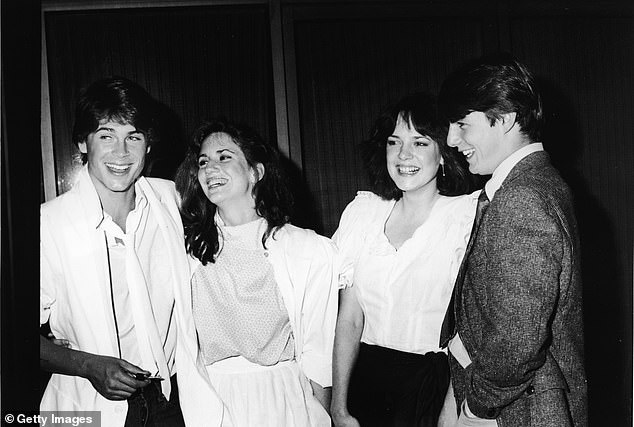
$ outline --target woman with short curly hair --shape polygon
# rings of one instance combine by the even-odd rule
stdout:
[[[363,153],[372,191],[360,191],[343,212],[339,227],[333,238],[341,253],[342,269],[340,276],[340,306],[337,324],[333,365],[333,395],[331,412],[335,426],[436,426],[449,384],[449,370],[446,352],[439,348],[440,328],[451,296],[454,282],[468,241],[477,203],[477,195],[463,195],[471,190],[471,178],[459,154],[446,145],[447,125],[438,115],[434,97],[417,92],[402,99],[377,119],[370,139],[365,142]]]

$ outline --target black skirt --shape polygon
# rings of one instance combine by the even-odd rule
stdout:
[[[449,368],[446,354],[430,352],[424,355],[409,353],[382,347],[361,343],[358,358],[351,377],[348,395],[348,410],[360,423],[361,427],[436,427],[439,415],[443,405],[449,382]]]

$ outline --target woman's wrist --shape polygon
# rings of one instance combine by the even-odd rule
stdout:
[[[336,418],[344,417],[349,416],[349,413],[346,405],[344,404],[340,404],[337,402],[333,402],[330,409],[331,411],[331,417]]]

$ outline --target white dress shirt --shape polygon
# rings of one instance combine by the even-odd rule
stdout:
[[[522,147],[513,153],[503,161],[498,166],[494,171],[491,178],[490,178],[485,185],[485,190],[489,199],[492,200],[496,192],[500,187],[510,172],[522,159],[535,152],[544,151],[542,143],[532,143]]]

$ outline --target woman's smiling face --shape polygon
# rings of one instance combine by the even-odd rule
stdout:
[[[210,135],[204,140],[201,146],[198,158],[198,180],[203,191],[208,199],[215,205],[220,207],[228,203],[253,204],[254,197],[253,192],[253,187],[258,180],[258,173],[248,163],[242,150],[229,135],[223,132],[218,132]]]
[[[412,123],[405,122],[400,114],[394,130],[387,140],[386,151],[387,171],[398,188],[404,192],[414,192],[430,186],[436,187],[436,176],[442,157],[437,142],[427,136],[419,134]]]

